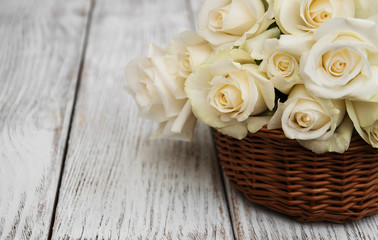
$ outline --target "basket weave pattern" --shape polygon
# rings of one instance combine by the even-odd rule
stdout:
[[[268,130],[264,128],[254,134],[250,134],[241,141],[224,135],[214,129],[214,138],[223,170],[232,184],[244,194],[249,200],[294,217],[301,222],[311,222],[326,221],[338,223],[343,223],[378,213],[378,150],[365,143],[359,136],[354,136],[349,149],[344,154],[330,153],[318,155],[302,147],[294,140],[287,139],[281,130]]]

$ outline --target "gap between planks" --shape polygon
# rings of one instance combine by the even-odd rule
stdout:
[[[212,141],[213,147],[215,154],[217,163],[221,177],[223,191],[226,201],[227,209],[230,220],[232,231],[233,236],[234,240],[238,240],[237,235],[235,228],[235,224],[233,218],[233,213],[231,210],[232,206],[232,202],[230,200],[232,196],[231,197],[232,192],[227,190],[229,189],[225,186],[228,184],[225,174],[223,172],[222,166],[221,166],[218,155],[218,151],[216,147],[214,137],[213,132],[211,132],[212,136]]]
[[[83,77],[80,84],[80,90],[75,110],[74,119],[67,158],[65,162],[65,167],[62,182],[54,227],[54,232],[52,237],[63,238],[67,238],[71,237],[76,239],[83,238],[101,237],[106,234],[107,238],[111,238],[115,234],[128,234],[129,237],[133,234],[135,240],[139,235],[142,239],[142,234],[152,237],[152,234],[168,237],[174,235],[180,236],[180,229],[176,229],[175,225],[182,228],[185,236],[197,236],[202,239],[204,238],[200,236],[214,236],[212,230],[221,237],[224,236],[228,239],[233,239],[230,221],[230,217],[227,211],[223,211],[222,208],[217,208],[218,205],[222,207],[226,208],[226,202],[224,198],[224,193],[220,193],[222,189],[222,184],[218,169],[217,163],[201,163],[198,159],[199,156],[203,156],[207,159],[211,158],[215,160],[213,157],[213,150],[210,137],[208,138],[207,149],[208,150],[204,151],[205,146],[189,147],[190,146],[176,143],[172,145],[170,143],[170,148],[181,147],[185,150],[196,149],[202,149],[201,155],[193,154],[189,155],[193,160],[192,165],[196,164],[195,167],[211,167],[213,170],[211,175],[201,178],[206,183],[202,189],[202,195],[196,198],[192,198],[198,194],[193,194],[199,186],[198,182],[194,181],[195,185],[191,188],[189,184],[179,186],[189,186],[187,189],[177,188],[183,195],[185,199],[197,200],[199,203],[203,203],[199,207],[193,205],[197,202],[192,200],[190,204],[182,203],[179,201],[183,199],[174,195],[167,197],[169,193],[165,191],[160,193],[148,190],[140,195],[143,197],[147,197],[147,199],[157,199],[150,202],[148,202],[149,208],[138,204],[141,201],[129,202],[126,207],[125,202],[117,201],[113,202],[114,200],[112,196],[102,198],[104,194],[98,191],[104,189],[105,185],[100,188],[96,185],[106,180],[106,183],[116,181],[115,182],[128,180],[128,175],[125,175],[125,173],[132,177],[132,171],[125,167],[120,166],[119,171],[114,177],[115,179],[109,180],[109,175],[107,176],[106,172],[100,176],[88,177],[90,176],[78,177],[77,181],[73,180],[73,183],[69,182],[71,175],[65,175],[70,174],[70,170],[73,175],[77,174],[77,172],[72,173],[72,169],[79,169],[74,164],[77,157],[76,153],[77,149],[71,151],[70,149],[74,149],[72,144],[81,143],[80,140],[88,140],[87,137],[92,135],[87,135],[77,131],[88,130],[88,134],[92,133],[90,127],[83,130],[81,124],[91,124],[101,122],[105,119],[98,117],[98,107],[89,108],[89,104],[103,103],[110,104],[118,103],[118,101],[111,101],[112,97],[103,92],[102,85],[110,90],[115,89],[111,85],[106,86],[104,82],[100,81],[99,85],[96,85],[97,89],[88,93],[88,96],[82,95],[86,93],[89,87],[87,85],[94,82],[97,78],[99,73],[97,68],[94,72],[94,68],[101,66],[102,71],[108,70],[109,74],[100,75],[100,77],[110,79],[114,77],[112,74],[115,70],[115,75],[121,78],[125,76],[121,75],[122,76],[117,75],[117,70],[122,71],[122,61],[117,60],[117,64],[115,67],[112,62],[116,57],[103,62],[98,60],[98,56],[104,59],[104,55],[110,56],[111,51],[118,51],[123,48],[118,47],[127,47],[124,49],[130,49],[130,45],[124,43],[120,44],[122,38],[125,37],[125,32],[117,34],[117,27],[122,27],[121,21],[117,26],[114,21],[124,20],[126,24],[131,16],[125,17],[125,12],[123,8],[129,8],[124,2],[119,7],[113,5],[112,7],[106,8],[106,3],[103,2],[100,8],[100,2],[97,2],[93,15],[93,20],[89,37],[90,37],[88,46],[87,55],[85,58],[84,75],[89,71],[89,74],[96,74],[89,77]],[[184,26],[190,29],[189,21],[181,22],[177,23],[168,18],[168,20],[162,21],[163,24],[161,29],[167,29],[167,32],[158,29],[151,32],[149,30],[147,35],[143,35],[143,31],[139,31],[139,36],[146,37],[157,33],[166,44],[167,33],[170,35],[174,32],[177,33],[174,29],[178,29]],[[158,154],[156,160],[160,158],[158,156],[168,158],[159,165],[166,169],[160,169],[170,176],[165,182],[158,183],[157,188],[157,190],[166,190],[165,186],[175,187],[172,180],[175,176],[173,171],[169,173],[170,170],[166,168],[175,159],[175,156],[164,156],[163,151],[159,151],[155,152]],[[96,203],[87,207],[83,203],[88,202],[88,197],[83,197],[81,198],[75,195],[75,201],[78,205],[74,206],[68,201],[73,197],[68,195],[70,195],[70,188],[73,194],[77,194],[77,190],[79,186],[83,189],[88,189],[94,191],[92,196],[101,198],[97,205]],[[192,228],[188,225],[177,225],[177,222],[173,221],[175,217],[172,211],[175,211],[175,201],[179,206],[177,207],[186,209],[187,205],[189,206],[188,210],[196,210],[189,213],[189,221],[184,218],[180,221],[183,223],[190,223],[199,228]],[[96,157],[96,160],[102,161],[109,172],[109,168],[113,168],[115,167],[104,162],[107,157],[119,159],[117,161],[123,157],[126,157],[126,151],[124,154],[115,152],[116,156],[113,154],[109,155],[108,148],[106,147],[103,152],[95,153]],[[116,151],[120,150],[124,151],[128,149],[123,147],[123,141],[124,136],[121,133],[121,139],[110,132],[107,136],[106,140],[115,140],[120,146],[113,145]],[[104,206],[109,208],[111,214],[113,210],[119,213],[119,210],[116,206],[125,208],[119,216],[120,222],[115,222],[117,219],[110,221],[109,218],[115,219],[108,212],[104,215],[101,211],[104,211]],[[168,205],[166,210],[160,214],[157,212],[152,211],[163,200],[169,198],[173,205]],[[147,141],[137,141],[133,140],[138,146],[131,145],[129,150],[134,152],[130,154],[136,159],[137,155],[132,155],[140,153],[138,149],[139,143],[147,144]],[[152,181],[156,179],[154,176],[150,177],[142,178],[134,182],[143,187],[148,187],[145,180]],[[210,206],[210,213],[215,214],[215,218],[210,218],[211,221],[207,221],[209,218],[203,215],[204,211],[208,212],[208,203],[214,201],[217,205]],[[183,174],[187,173],[189,177],[198,177],[201,173],[205,173],[209,174],[207,170],[201,171],[191,171],[183,172]],[[182,11],[186,1],[183,0],[182,2],[176,1],[171,10],[178,10]],[[118,184],[114,187],[120,187],[120,190],[129,191],[137,190],[130,186],[130,184]],[[78,219],[78,209],[83,211],[87,210],[96,209],[96,206],[99,211],[88,216],[85,215],[88,212],[82,212],[85,214],[80,214],[80,219]],[[116,8],[117,9],[116,13],[121,13],[122,19],[112,17],[108,19],[104,17],[104,14],[110,13],[114,13]],[[156,163],[145,161],[140,164],[140,161],[138,165],[140,169],[144,169],[142,164],[150,164],[146,167],[156,166]],[[140,10],[150,5],[145,4],[153,1],[145,1],[143,6],[137,9],[143,13],[149,14],[149,10]],[[113,37],[105,36],[104,32],[109,24],[112,26],[110,35],[114,35]],[[182,161],[178,161],[176,165],[172,165],[172,167],[181,168],[187,165]],[[109,43],[112,43],[111,39],[114,39],[114,36],[119,36],[114,43],[121,45],[109,47]],[[85,158],[82,167],[89,163],[93,164],[95,160]],[[103,93],[102,98],[97,101],[93,101],[96,93]],[[118,116],[118,110],[122,110],[123,108],[108,112],[110,116]],[[144,220],[148,222],[145,222],[158,231],[152,232],[147,225],[142,222]],[[100,47],[104,44],[108,47],[101,48],[99,52],[94,52],[91,50],[97,50],[96,46]],[[159,14],[155,14],[153,18],[147,19],[147,23],[151,24],[151,20],[159,17]],[[99,149],[97,145],[100,144],[95,141],[91,144],[98,144],[90,147],[90,149]],[[87,224],[86,223],[87,216],[89,219],[98,219],[98,221],[94,221]],[[151,149],[155,148],[157,151],[157,142],[151,143]],[[155,3],[151,8],[153,9],[160,9],[159,4]],[[121,200],[130,201],[130,197],[122,196]],[[101,24],[97,27],[97,17],[102,17],[100,22]],[[215,185],[219,184],[218,191],[212,190],[218,187],[212,185],[215,180]],[[156,175],[159,179],[157,180],[164,180],[163,175]],[[118,231],[123,227],[132,232],[122,231]],[[76,215],[73,222],[68,218],[72,217],[72,214]],[[84,110],[83,116],[80,117],[81,112],[80,107]],[[130,128],[123,128],[118,130],[126,130],[130,132]],[[177,183],[182,183],[184,179],[180,178]],[[92,114],[97,116],[87,115],[92,109]],[[123,114],[123,117],[127,116],[126,120],[129,119],[128,114]],[[140,134],[140,130],[135,130],[136,134]],[[123,220],[129,220],[129,223],[123,223]],[[130,225],[131,217],[135,220]],[[117,205],[113,208],[107,205],[113,205],[113,204]],[[161,225],[157,223],[159,220],[163,221]],[[88,61],[89,59],[93,60],[92,65]],[[137,207],[139,211],[133,210],[135,206]],[[68,184],[68,190],[65,189],[67,182]],[[148,209],[152,209],[149,215],[148,214]],[[78,225],[85,223],[82,228]],[[95,134],[104,134],[101,131]],[[115,126],[115,128],[119,128],[120,124]],[[105,106],[99,106],[101,110]],[[106,123],[104,127],[110,127]],[[71,197],[65,200],[65,196]],[[128,212],[128,216],[122,215]],[[103,37],[103,38],[96,39],[96,37]],[[136,48],[141,44],[132,47]],[[171,29],[169,24],[173,24]],[[146,26],[146,30],[151,29]],[[133,38],[129,36],[129,41]],[[118,195],[123,195],[121,191]],[[100,225],[95,226],[96,222]],[[132,28],[133,27],[129,27],[130,32]],[[89,180],[85,186],[86,180]],[[195,231],[201,229],[204,231]],[[109,132],[108,130],[104,129],[104,131]],[[141,14],[141,12],[137,12],[137,14]],[[147,130],[151,130],[149,126]],[[140,192],[139,188],[136,192]],[[64,213],[61,217],[60,213]],[[142,231],[146,229],[146,233]],[[205,191],[208,186],[208,191]],[[129,141],[133,136],[131,135]],[[60,225],[62,228],[58,229]],[[88,64],[88,70],[86,67]],[[176,157],[180,155],[178,153]]]
[[[95,5],[95,0],[89,0],[90,2],[89,10],[86,23],[83,43],[82,44],[82,50],[80,54],[79,70],[76,79],[76,85],[74,94],[72,110],[71,113],[69,123],[66,140],[64,148],[63,153],[62,161],[56,190],[57,189],[54,201],[53,210],[51,218],[49,231],[47,239],[52,239],[53,230],[55,223],[56,215],[56,211],[59,200],[60,191],[64,170],[66,160],[68,151],[69,143],[71,135],[72,125],[75,113],[78,95],[80,88],[80,84],[82,76],[83,68],[84,66],[88,43],[90,30],[92,21],[93,12]]]

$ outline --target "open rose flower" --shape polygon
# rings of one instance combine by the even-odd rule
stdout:
[[[308,53],[304,54],[301,59],[301,75],[305,84],[307,89],[314,95],[319,97],[335,99],[345,98],[352,99],[369,99],[378,92],[378,28],[374,22],[367,20],[347,18],[336,18],[326,22],[315,32],[314,37],[317,41]]]
[[[273,8],[270,0],[205,0],[200,10],[198,17],[198,33],[215,46],[219,46],[227,44],[234,44],[238,46],[244,43],[245,40],[253,36],[260,34],[268,28],[270,24],[274,22],[273,17]]]
[[[243,138],[248,134],[247,125],[247,121],[250,116],[259,114],[274,107],[274,88],[271,82],[267,79],[266,75],[258,70],[258,66],[254,64],[248,52],[241,50],[233,49],[235,50],[221,50],[217,52],[197,71],[190,75],[185,84],[185,90],[187,95],[191,102],[193,111],[197,118],[201,120],[205,123],[217,129],[223,133],[239,139]]]
[[[136,101],[140,111],[141,116],[160,123],[158,130],[152,137],[155,138],[169,138],[183,140],[191,140],[196,121],[196,119],[192,113],[190,104],[186,98],[184,91],[182,82],[177,82],[175,77],[171,76],[167,71],[165,60],[165,51],[156,45],[150,44],[149,51],[147,57],[140,57],[133,60],[129,63],[126,69],[127,83],[126,88]]]
[[[184,82],[188,76],[206,60],[212,52],[213,49],[209,43],[195,32],[191,31],[184,31],[173,38],[170,43],[167,49],[167,53],[165,58],[167,70],[169,74],[176,78],[176,82],[180,83],[182,85],[181,89],[184,89]]]
[[[206,60],[212,51],[211,45],[196,33],[191,31],[185,31],[175,36],[171,41],[166,51],[151,43],[147,57],[142,57],[135,59],[129,63],[126,71],[128,82],[126,88],[134,97],[140,110],[141,116],[155,121],[160,123],[158,130],[151,138],[169,138],[187,141],[192,139],[193,131],[196,123],[196,119],[192,112],[190,104],[184,91],[184,83],[187,77]]]
[[[347,100],[347,109],[348,113],[354,124],[355,129],[364,140],[375,148],[378,148],[378,102],[358,101],[353,101]]]
[[[312,38],[298,37],[290,35],[282,35],[280,39],[269,39],[265,41],[264,48],[263,60],[260,66],[260,70],[266,73],[277,89],[286,94],[288,94],[294,85],[303,83],[300,73],[300,69],[299,65],[302,54],[310,49],[313,43]]]
[[[355,13],[355,5],[354,0],[274,0],[274,9],[276,21],[281,30],[286,34],[299,35],[303,35],[314,32],[317,28],[327,20],[338,17],[354,17]]]
[[[280,103],[276,112],[269,123],[268,128],[271,129],[282,128],[285,136],[291,139],[302,140],[311,140],[310,143],[314,140],[328,140],[334,135],[336,128],[340,125],[344,118],[345,114],[345,105],[344,101],[340,100],[319,99],[312,96],[308,93],[303,85],[296,85],[292,90],[286,102],[284,103]],[[317,149],[313,149],[309,146],[310,150],[317,151]]]

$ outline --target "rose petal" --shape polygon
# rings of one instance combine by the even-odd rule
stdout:
[[[194,130],[196,123],[196,117],[192,116],[188,118],[180,132],[172,131],[172,129],[175,123],[176,119],[177,118],[172,118],[165,122],[159,124],[159,126],[155,133],[150,136],[151,141],[152,140],[159,139],[167,139],[185,141],[192,141]]]
[[[243,123],[237,122],[234,123],[236,124],[222,128],[216,129],[219,131],[224,134],[240,140],[246,137],[248,133],[247,127],[246,126],[246,122],[241,122]]]
[[[247,40],[254,36],[256,36],[261,33],[268,29],[269,26],[275,22],[274,17],[274,15],[273,0],[264,0],[263,2],[265,6],[266,11],[264,14],[257,22],[253,27],[243,34],[243,36],[236,41],[235,41],[234,45],[237,46],[242,46],[245,42]],[[255,1],[253,1],[248,1],[248,3],[251,3]]]
[[[309,51],[312,47],[315,42],[315,40],[310,36],[299,36],[285,35],[281,35],[279,40],[278,43],[277,49],[285,51],[297,56],[301,56],[304,53]]]
[[[198,66],[202,64],[212,52],[212,48],[210,44],[202,37],[198,35],[198,33],[191,31],[184,31],[174,36],[169,45],[166,52],[165,61],[168,72],[173,75],[177,75],[178,71],[182,70],[179,65],[180,58],[183,58],[186,54],[189,58],[190,62],[190,69],[188,69],[189,73],[195,70]],[[183,76],[186,78],[188,76]]]
[[[159,76],[153,77],[155,84],[161,93],[161,96],[165,97],[169,97],[167,91],[168,89],[170,95],[177,99],[182,99],[186,98],[185,94],[183,90],[183,86],[172,77],[168,74],[165,63],[165,51],[157,45],[151,43],[149,46],[149,52],[147,56],[154,65],[155,69]],[[164,105],[168,106],[168,103],[164,101]]]
[[[305,35],[303,34],[307,33],[296,26],[305,26],[305,23],[301,17],[299,13],[300,13],[300,9],[301,1],[299,0],[293,0],[289,1],[283,0],[275,0],[274,3],[274,10],[276,18],[276,21],[282,32],[286,34],[299,35]]]
[[[347,116],[344,120],[336,130],[334,134],[327,140],[297,140],[298,143],[316,153],[319,154],[330,152],[344,153],[349,147],[353,130],[353,125],[350,119]]]
[[[254,60],[253,60],[248,52],[240,49],[231,49],[233,50],[226,49],[223,49],[216,51],[210,56],[209,57],[205,63],[208,64],[214,64],[221,61],[231,59],[235,62],[242,64],[249,63],[254,63]]]
[[[368,19],[373,21],[378,24],[378,1],[374,0],[355,0],[356,4],[356,13],[355,17],[364,19]]]
[[[223,60],[218,62],[211,66],[211,71],[212,75],[217,76],[224,76],[228,75],[229,72],[236,71],[240,71],[241,67],[241,64],[237,62],[235,62],[231,59],[226,59],[228,60]]]
[[[264,105],[266,105],[271,111],[274,107],[275,103],[275,93],[273,83],[267,78],[266,74],[258,70],[258,66],[253,64],[246,64],[242,66],[244,67],[243,68],[248,70],[253,77],[256,83],[261,94],[260,94],[264,100]],[[256,112],[254,112],[254,114],[259,114]]]
[[[179,114],[175,119],[172,125],[171,130],[171,131],[175,133],[182,133],[184,128],[188,128],[188,124],[185,124],[190,121],[190,122],[194,121],[192,120],[193,118],[196,120],[192,112],[192,109],[189,100],[185,103],[185,104],[182,110]]]
[[[238,35],[241,36],[249,29],[255,24],[256,20],[260,18],[264,13],[265,10],[262,1],[254,1],[253,9],[249,9],[249,7],[244,0],[233,0],[230,4],[229,12],[226,17],[223,21],[223,25],[222,30],[227,33],[234,35]]]
[[[279,102],[278,101],[278,105],[276,110],[274,114],[270,120],[267,127],[268,130],[279,129],[283,128],[282,127],[282,116],[284,111],[286,107],[285,103]]]
[[[249,131],[249,132],[254,133],[258,132],[261,128],[269,123],[272,117],[273,116],[253,116],[255,117],[250,117],[247,121],[247,127]]]
[[[214,78],[210,70],[210,66],[204,66],[196,72],[191,74],[188,78],[185,83],[185,90],[188,97],[192,106],[192,110],[196,117],[208,125],[217,128],[221,128],[227,126],[227,124],[218,118],[219,113],[209,104],[207,100],[208,94],[204,89],[209,89],[212,87],[207,80]]]
[[[378,42],[375,40],[378,39],[378,34],[377,25],[372,21],[367,20],[363,19],[349,18],[342,18],[340,17],[328,20],[327,19],[327,24],[322,24],[317,30],[314,34],[314,39],[319,39],[331,33],[335,36],[341,33],[345,33],[347,32],[350,36],[354,36],[358,39],[360,39],[360,42],[368,44],[376,49],[378,48]]]
[[[374,124],[378,119],[378,103],[376,102],[367,102],[353,101],[353,106],[357,116],[358,116],[359,122],[361,127],[366,127]]]
[[[201,45],[195,46],[189,46],[187,49],[189,53],[191,66],[192,70],[195,71],[200,65],[206,61],[206,60],[210,55],[212,51],[212,49],[209,45],[205,44]]]
[[[246,41],[245,45],[243,46],[246,50],[250,52],[252,58],[255,59],[263,59],[265,56],[263,49],[264,49],[264,42],[271,38],[277,38],[280,36],[280,32],[278,28],[272,28],[261,34],[257,36]]]

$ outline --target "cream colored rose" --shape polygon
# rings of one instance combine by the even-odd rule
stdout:
[[[354,124],[356,130],[359,134],[364,140],[375,148],[378,148],[378,102],[357,101],[353,101],[347,100],[347,109],[348,113]]]
[[[314,37],[317,41],[308,53],[304,54],[301,59],[301,75],[305,84],[307,89],[314,95],[319,97],[337,99],[345,98],[352,99],[370,99],[378,90],[378,29],[374,22],[360,19],[344,18],[337,18],[328,21],[324,24],[315,32]]]
[[[327,20],[338,17],[354,17],[355,13],[355,7],[354,0],[274,0],[274,9],[276,21],[281,30],[286,34],[299,35],[303,35],[314,32],[317,28]]]
[[[280,103],[276,112],[270,122],[268,128],[273,129],[282,127],[286,137],[299,140],[326,140],[331,138],[337,128],[344,118],[345,112],[345,105],[344,101],[338,100],[321,99],[312,97],[305,89],[304,85],[296,85],[292,90],[285,103]]]
[[[239,46],[247,39],[253,36],[260,34],[268,28],[270,24],[274,22],[273,17],[273,8],[270,0],[262,1],[264,0],[205,0],[200,10],[198,17],[198,33],[215,46],[219,46],[227,44],[235,45]]]
[[[158,130],[153,136],[155,138],[169,138],[183,140],[191,140],[196,121],[196,119],[192,113],[190,104],[187,99],[181,82],[176,82],[174,77],[169,74],[165,63],[165,50],[155,45],[150,44],[149,51],[147,57],[140,57],[133,60],[129,63],[126,69],[127,84],[126,88],[130,94],[134,97],[139,108],[141,116],[160,123]]]
[[[166,60],[167,71],[174,77],[176,78],[176,81],[182,84],[182,90],[187,77],[207,59],[213,50],[211,46],[205,39],[200,36],[195,32],[191,31],[184,31],[173,38],[170,43],[167,49]]]
[[[301,37],[289,35],[282,35],[280,39],[269,39],[265,41],[264,48],[263,60],[259,68],[261,71],[266,72],[268,76],[276,88],[287,95],[294,85],[303,83],[300,74],[300,70],[299,66],[301,55],[310,49],[313,43],[312,39],[310,38]]]
[[[244,138],[247,134],[247,121],[250,116],[259,114],[274,107],[274,88],[270,81],[266,78],[266,75],[258,70],[258,66],[254,64],[248,52],[235,49],[233,50],[223,50],[216,52],[202,68],[196,72],[190,75],[185,84],[185,91],[192,105],[193,111],[197,118],[209,125],[230,136],[240,139]]]

